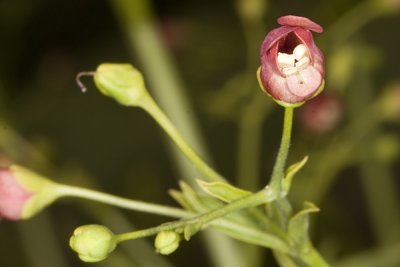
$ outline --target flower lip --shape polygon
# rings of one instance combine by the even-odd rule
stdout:
[[[323,31],[323,27],[318,24],[314,22],[307,18],[298,16],[291,15],[288,15],[280,17],[277,20],[278,24],[283,25],[281,26],[301,27],[318,33],[322,33]]]

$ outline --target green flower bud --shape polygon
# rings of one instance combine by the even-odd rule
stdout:
[[[176,232],[172,231],[162,231],[156,236],[155,241],[155,247],[157,252],[164,255],[168,255],[172,253],[179,247],[180,237]]]
[[[114,98],[118,102],[123,105],[130,106],[134,106],[138,104],[141,97],[147,94],[142,74],[130,64],[112,64],[108,63],[99,65],[94,75],[94,81],[100,92],[109,97]]]
[[[114,235],[109,229],[104,226],[100,225],[96,225],[86,225],[78,227],[74,232],[69,242],[70,247],[76,252],[81,260],[87,262],[96,262],[104,260],[115,248],[117,244],[116,239]]]

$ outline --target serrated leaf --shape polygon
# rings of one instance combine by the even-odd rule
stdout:
[[[202,180],[197,180],[197,182],[202,189],[208,194],[227,203],[229,203],[237,199],[245,197],[252,194],[251,192],[235,187],[227,183],[223,182],[206,182]]]
[[[292,183],[292,181],[296,173],[306,164],[308,160],[308,156],[305,156],[302,160],[288,167],[288,169],[286,170],[284,178],[282,182],[282,186],[283,190],[285,193],[286,195],[289,191]]]
[[[308,230],[309,228],[309,213],[318,212],[319,208],[314,204],[310,202],[306,202],[303,204],[304,208],[293,216],[289,221],[288,228],[288,233],[291,240],[298,249],[300,251],[306,252],[310,248],[311,244],[309,238]]]

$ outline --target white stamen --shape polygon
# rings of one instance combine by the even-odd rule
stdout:
[[[311,60],[307,57],[303,57],[303,58],[296,62],[295,65],[296,69],[299,71],[303,70],[309,65],[310,61]]]
[[[286,68],[282,68],[282,70],[281,70],[283,74],[287,76],[295,74],[297,72],[298,72],[297,68],[295,67],[284,67]]]
[[[278,62],[279,67],[283,68],[290,67],[294,67],[295,63],[295,58],[293,54],[289,54],[278,52],[277,60]]]
[[[296,60],[298,60],[298,61],[305,57],[308,57],[308,50],[305,44],[300,44],[296,46],[293,51],[293,54]]]
[[[286,76],[294,75],[295,74],[299,75],[299,72],[307,68],[307,67],[310,63],[310,59],[308,54],[308,50],[307,46],[303,44],[299,44],[294,48],[293,53],[294,54],[290,54],[278,52],[277,59],[278,66],[280,67],[282,73]],[[300,76],[297,77],[300,83],[302,83],[302,80]]]

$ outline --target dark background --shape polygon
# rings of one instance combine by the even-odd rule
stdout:
[[[259,64],[259,47],[266,33],[277,26],[276,17],[288,14],[306,16],[322,25],[327,32],[315,37],[326,58],[326,92],[339,103],[339,116],[330,130],[322,133],[307,124],[301,115],[306,105],[296,113],[290,162],[298,161],[305,155],[310,155],[310,161],[294,184],[293,201],[298,208],[304,200],[314,201],[322,210],[313,217],[312,237],[317,248],[336,266],[358,266],[346,264],[355,259],[368,264],[360,266],[400,266],[400,257],[391,252],[400,247],[399,196],[400,102],[393,97],[383,98],[386,92],[399,91],[399,66],[399,1],[261,1],[261,8],[246,16],[238,1],[133,1],[149,3],[152,13],[148,20],[159,34],[161,45],[172,59],[170,70],[181,83],[210,155],[218,171],[235,183],[242,158],[239,143],[244,113],[260,98],[265,98],[266,109],[254,109],[253,117],[262,116],[257,152],[259,163],[255,165],[258,180],[247,188],[256,189],[267,183],[280,138],[282,110],[258,89],[255,72]],[[97,187],[106,192],[147,201],[175,205],[167,193],[168,188],[176,188],[180,173],[162,132],[155,122],[142,110],[123,107],[98,93],[89,77],[82,79],[89,89],[86,94],[81,94],[74,77],[79,71],[94,70],[102,62],[130,62],[141,70],[144,64],[126,32],[124,22],[112,1],[96,1],[2,0],[0,4],[0,147],[0,162],[5,165],[12,161],[23,164],[65,183]],[[82,204],[77,200],[61,200],[31,220],[20,222],[0,221],[0,266],[85,266],[68,247],[67,241],[74,228],[82,224],[97,223],[105,206]],[[199,236],[188,242],[183,242],[180,249],[166,259],[176,266],[214,266]],[[132,212],[120,211],[136,227],[144,228],[165,222],[165,218]],[[117,256],[103,266],[151,266],[124,252],[116,252]],[[272,256],[266,249],[260,266],[273,266]],[[375,104],[382,107],[370,118],[369,108]],[[144,72],[147,81],[161,78]],[[384,112],[388,106],[398,110],[388,115]],[[149,91],[160,90],[152,87],[150,81]],[[380,261],[375,265],[370,257]]]

